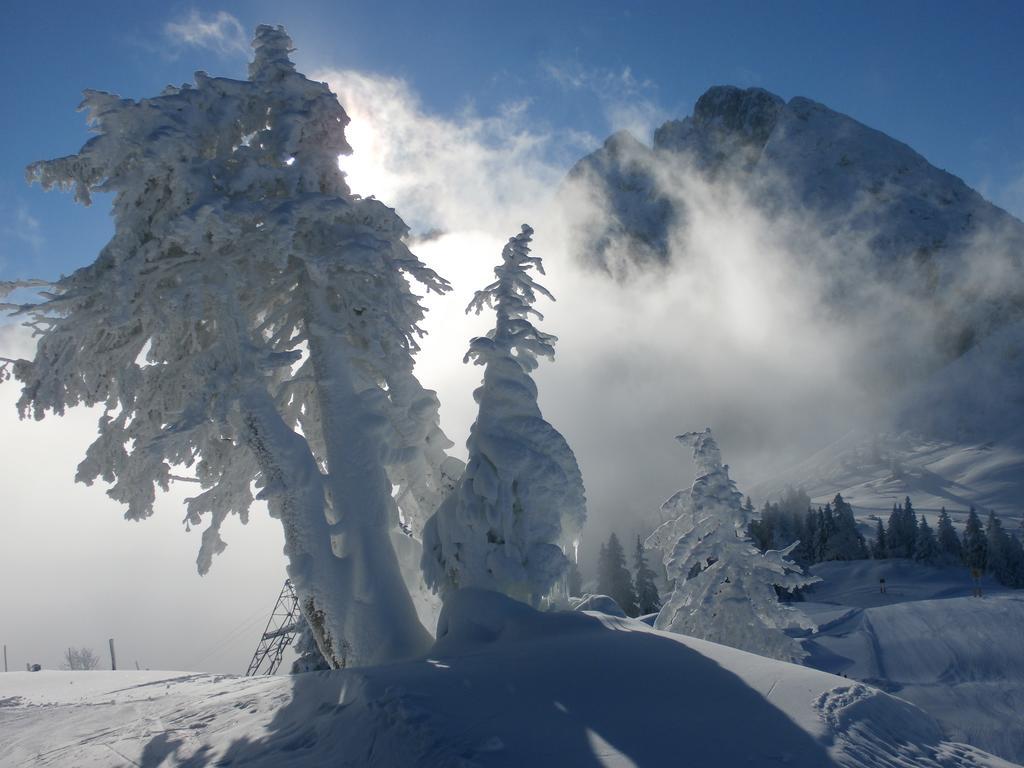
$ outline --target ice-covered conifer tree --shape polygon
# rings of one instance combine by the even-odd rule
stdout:
[[[627,616],[636,617],[639,613],[636,591],[629,571],[626,565],[625,552],[617,535],[612,532],[606,545],[602,545],[597,564],[598,579],[597,584],[597,593],[612,598]]]
[[[939,558],[939,546],[934,531],[928,523],[926,517],[922,514],[918,521],[917,535],[915,540],[913,557],[915,561],[931,565],[936,564]]]
[[[548,291],[533,279],[532,270],[543,274],[542,260],[529,254],[533,229],[524,224],[520,233],[510,239],[503,249],[501,264],[495,268],[496,280],[475,295],[466,312],[494,308],[497,325],[485,336],[472,339],[465,360],[484,366],[483,382],[473,395],[480,408],[467,443],[469,461],[461,480],[428,523],[424,535],[424,571],[430,584],[443,594],[454,588],[474,587],[497,591],[536,606],[565,573],[569,563],[566,554],[575,544],[585,518],[585,497],[582,479],[575,456],[562,435],[543,418],[537,402],[537,388],[531,377],[541,355],[553,359],[555,337],[536,328],[530,317],[543,318],[533,306],[538,294],[552,298]]]
[[[963,551],[960,539],[945,508],[941,507],[936,533],[939,550],[939,565],[958,565],[962,563],[963,557]]]
[[[962,551],[965,565],[972,570],[984,571],[987,565],[987,540],[980,519],[973,505],[969,511],[962,536]]]
[[[638,535],[634,557],[634,566],[635,572],[634,585],[639,615],[647,615],[660,610],[661,606],[660,596],[655,581],[655,572],[648,567],[642,541]],[[745,505],[745,514],[749,512]]]
[[[820,581],[800,573],[799,566],[787,558],[796,542],[781,550],[758,551],[748,537],[742,497],[728,474],[728,466],[722,464],[720,451],[709,430],[678,435],[677,440],[693,448],[693,457],[697,467],[697,476],[689,492],[688,515],[692,515],[693,525],[678,540],[666,560],[669,576],[675,578],[675,589],[656,619],[655,628],[693,636],[780,659],[799,661],[806,655],[798,643],[782,630],[794,626],[812,628],[813,624],[797,611],[778,602],[775,586],[789,591]]]
[[[168,88],[158,97],[133,101],[89,90],[84,102],[97,135],[75,155],[29,166],[29,177],[46,187],[75,188],[76,199],[86,204],[97,190],[114,192],[115,235],[93,263],[58,281],[44,303],[26,308],[40,334],[35,360],[15,362],[12,372],[24,384],[20,412],[38,417],[79,404],[104,406],[97,437],[78,469],[78,480],[112,483],[109,495],[127,506],[127,519],[151,516],[156,487],[167,489],[174,473],[187,473],[199,489],[187,504],[186,524],[206,524],[197,566],[204,573],[225,545],[218,531],[231,513],[247,519],[254,485],[284,529],[288,569],[320,651],[333,667],[374,663],[413,655],[428,647],[430,636],[418,620],[390,538],[399,521],[390,477],[406,492],[426,498],[441,485],[443,440],[436,423],[436,397],[415,382],[411,367],[423,309],[408,280],[427,290],[444,291],[448,285],[407,250],[405,223],[383,203],[351,195],[337,160],[351,151],[344,135],[348,117],[327,86],[297,73],[289,57],[292,42],[281,27],[260,26],[247,81],[196,75],[195,85]]]
[[[873,559],[886,559],[888,556],[888,547],[885,526],[880,518],[876,518],[876,530],[875,537],[872,543],[871,554]]]

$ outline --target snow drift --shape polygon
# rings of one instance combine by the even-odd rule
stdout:
[[[494,593],[461,589],[446,604],[432,654],[420,660],[366,669],[261,678],[145,672],[61,673],[11,673],[0,678],[0,727],[7,743],[0,766],[136,765],[357,766],[533,766],[762,765],[781,763],[792,766],[1010,766],[973,748],[943,741],[938,724],[914,706],[875,689],[824,673],[649,629],[643,622],[578,612],[543,613]]]

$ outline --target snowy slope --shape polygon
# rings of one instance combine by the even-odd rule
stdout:
[[[1024,381],[1024,323],[1014,323],[976,344],[971,350],[893,398],[879,422],[890,427],[891,431],[854,431],[770,480],[749,488],[754,499],[778,498],[786,486],[803,487],[816,502],[822,503],[840,491],[860,515],[885,514],[908,494],[918,509],[936,513],[943,505],[957,518],[954,510],[965,511],[973,504],[981,511],[995,509],[1011,531],[1021,522],[1024,507],[1021,503],[1024,477],[1024,396],[1019,382]]]
[[[1015,530],[1022,520],[1021,483],[1024,478],[1024,442],[1015,437],[994,441],[961,443],[908,433],[850,434],[787,471],[748,489],[752,497],[760,500],[780,497],[785,487],[804,488],[815,503],[823,504],[839,492],[854,508],[855,514],[863,521],[870,515],[887,517],[893,505],[910,496],[916,510],[927,513],[931,523],[942,506],[947,508],[955,522],[961,522],[972,504],[981,511],[996,510],[1009,530]]]
[[[938,720],[947,738],[972,744],[1015,761],[1024,763],[1024,655],[1021,650],[1024,633],[1024,594],[984,582],[984,599],[970,598],[970,580],[963,568],[929,568],[906,561],[864,561],[820,564],[811,569],[824,580],[807,594],[810,602],[799,607],[819,624],[820,633],[806,640],[811,666],[872,684],[918,705]],[[880,575],[887,579],[887,591],[883,596],[877,587]]]
[[[640,622],[582,613],[541,614],[494,594],[464,591],[441,619],[440,640],[426,660],[364,670],[265,678],[139,672],[15,673],[0,676],[0,732],[5,736],[0,766],[244,765],[251,766],[660,766],[664,765],[917,766],[1005,766],[1010,764],[966,746],[944,741],[937,723],[914,706],[867,686],[817,671],[702,642],[656,632]]]
[[[922,510],[965,510],[972,504],[1019,520],[1024,487],[1024,323],[1024,224],[901,142],[809,98],[784,99],[763,89],[715,86],[698,99],[691,115],[660,126],[650,147],[621,132],[576,164],[568,179],[605,203],[581,231],[580,256],[618,275],[620,262],[632,260],[641,272],[670,261],[681,272],[689,268],[686,233],[706,212],[701,190],[718,190],[714,205],[731,200],[736,189],[746,205],[726,208],[729,216],[767,219],[783,237],[789,258],[819,279],[778,298],[780,314],[792,301],[816,307],[807,322],[833,322],[841,328],[849,373],[845,380],[871,404],[846,422],[861,428],[765,483],[743,489],[759,501],[779,495],[786,485],[804,488],[820,503],[840,492],[863,514],[884,513],[908,494]],[[810,371],[818,364],[812,349],[801,362]],[[701,359],[680,374],[704,373]]]

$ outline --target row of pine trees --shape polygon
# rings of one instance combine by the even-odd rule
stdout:
[[[789,556],[803,567],[826,561],[867,559],[869,553],[864,537],[859,533],[852,507],[838,493],[833,501],[815,510],[805,492],[789,490],[778,503],[765,503],[759,519],[750,520],[748,534],[756,546],[763,551],[771,549],[781,550],[798,539],[800,543]],[[749,497],[744,505],[749,517],[754,513]]]
[[[974,507],[970,509],[963,533],[958,534],[946,509],[942,508],[934,529],[924,515],[918,516],[908,496],[902,504],[895,504],[887,522],[877,517],[876,533],[870,545],[858,530],[852,506],[838,493],[830,503],[815,509],[805,491],[788,489],[778,502],[765,502],[759,519],[754,518],[754,508],[748,496],[743,508],[749,518],[748,533],[753,543],[762,551],[783,549],[798,539],[800,543],[789,556],[804,568],[819,562],[851,560],[903,558],[934,566],[960,565],[991,575],[1001,584],[1014,588],[1024,588],[1024,546],[1016,533],[1007,532],[997,514],[991,510],[984,526]],[[624,547],[613,532],[598,554],[596,592],[613,598],[628,616],[635,617],[657,612],[661,607],[655,572],[649,567],[641,538],[637,537],[632,571],[628,568]],[[578,570],[573,564],[569,581],[570,594],[581,595],[582,581]]]
[[[765,502],[759,519],[752,519],[747,530],[755,545],[763,551],[784,548],[794,541],[801,541],[790,556],[803,567],[820,562],[839,560],[906,558],[925,564],[939,566],[960,565],[992,575],[999,583],[1015,588],[1024,588],[1024,548],[1018,535],[1007,531],[996,513],[990,511],[984,526],[975,509],[971,508],[962,534],[958,534],[947,511],[942,507],[936,526],[932,527],[924,515],[918,516],[909,497],[901,504],[895,504],[887,521],[877,518],[875,535],[869,546],[858,530],[852,507],[838,493],[830,504],[814,509],[805,491],[788,489],[778,502]],[[753,507],[748,497],[745,508],[749,516],[753,517]]]
[[[991,510],[984,525],[975,509],[971,507],[962,535],[958,535],[945,508],[941,509],[936,528],[931,528],[923,514],[918,517],[908,496],[902,504],[895,505],[887,523],[877,520],[875,536],[871,546],[871,554],[875,559],[894,558],[909,558],[930,565],[962,565],[982,573],[989,573],[1001,584],[1015,588],[1024,588],[1024,546],[1017,534],[1007,532],[997,514]]]
[[[633,573],[627,567],[624,549],[616,534],[612,532],[607,543],[601,546],[597,566],[598,572],[597,593],[612,597],[629,617],[636,617],[658,612],[661,607],[659,593],[655,580],[656,574],[648,565],[644,548],[640,537],[637,538],[633,559]]]

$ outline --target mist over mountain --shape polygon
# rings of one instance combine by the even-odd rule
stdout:
[[[1018,248],[1024,245],[1024,223],[982,197],[957,177],[933,165],[907,145],[811,99],[796,97],[787,102],[764,89],[714,86],[697,100],[692,116],[666,122],[654,132],[653,147],[648,147],[625,130],[610,136],[601,148],[580,160],[570,172],[570,179],[586,178],[602,185],[612,217],[606,230],[584,245],[599,244],[592,257],[596,264],[615,273],[622,268],[611,260],[616,246],[625,246],[626,253],[638,262],[666,263],[671,259],[669,236],[673,223],[687,221],[687,202],[674,199],[658,180],[658,167],[683,160],[708,181],[743,185],[753,201],[769,214],[779,215],[795,207],[818,216],[825,232],[865,234],[880,274],[904,275],[912,267],[922,267],[931,278],[923,287],[936,288],[955,276],[947,263],[982,238],[996,232]]]
[[[816,459],[751,489],[769,497],[788,484],[801,483],[822,494],[858,489],[868,506],[884,508],[887,498],[917,492],[936,504],[1005,503],[1021,484],[1015,475],[1024,415],[1018,372],[1024,355],[1024,282],[1020,265],[1024,251],[1024,223],[982,197],[959,178],[935,166],[907,145],[809,98],[796,97],[787,101],[764,89],[715,86],[698,99],[691,115],[664,123],[654,133],[651,147],[623,130],[574,165],[564,187],[588,203],[577,207],[574,223],[576,258],[622,285],[658,276],[705,269],[696,253],[707,249],[707,219],[717,220],[717,231],[748,230],[765,245],[761,273],[786,279],[765,280],[765,291],[774,291],[768,310],[759,306],[761,320],[772,325],[771,313],[798,313],[787,326],[832,328],[824,338],[832,353],[840,346],[850,390],[864,394],[866,406],[850,419],[851,435],[832,433],[838,443]],[[999,463],[996,488],[965,447],[1003,440],[1010,458]],[[799,365],[815,377],[826,346],[816,342],[803,351]],[[957,455],[938,475],[914,461],[934,454],[937,445],[942,456]],[[889,448],[884,462],[860,461],[879,440]],[[728,259],[729,244],[723,237],[716,258]],[[782,355],[793,353],[785,339],[775,339]]]

